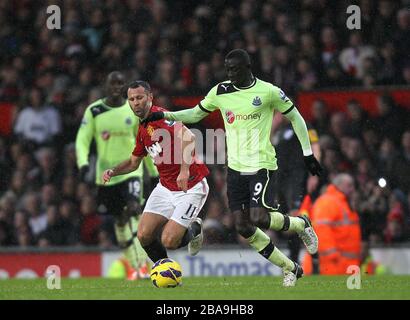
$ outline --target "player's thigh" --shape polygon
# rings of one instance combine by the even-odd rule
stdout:
[[[228,168],[227,177],[227,193],[229,205],[231,212],[242,210],[245,207],[249,207],[249,199],[250,201],[249,192],[249,176],[241,174],[243,173]]]
[[[174,208],[173,201],[173,193],[159,183],[153,190],[147,200],[143,212],[149,212],[154,213],[162,216],[168,219],[172,216]]]
[[[144,212],[141,217],[138,228],[138,235],[139,239],[147,241],[151,240],[158,235],[163,227],[169,220],[163,216],[155,213],[149,212]]]
[[[158,184],[157,186],[152,192],[148,199],[146,204],[139,224],[138,233],[139,238],[147,237],[153,233],[158,234],[158,229],[155,228],[158,226],[162,227],[169,220],[173,213],[174,209],[172,202],[172,195],[170,191]]]
[[[196,218],[206,201],[209,191],[209,187],[205,178],[204,179],[191,188],[186,193],[182,192],[174,192],[174,201],[173,203],[175,207],[174,211],[170,219],[187,228],[189,225],[192,219]]]

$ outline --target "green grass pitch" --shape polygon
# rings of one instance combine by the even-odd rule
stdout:
[[[331,299],[365,300],[370,299],[410,299],[410,276],[390,276],[362,276],[361,289],[349,290],[346,284],[348,276],[310,276],[299,279],[296,287],[290,288],[282,288],[282,277],[251,276],[243,277],[201,277],[183,278],[183,285],[176,288],[163,289],[155,288],[149,280],[130,281],[95,278],[70,279],[66,278],[61,279],[61,289],[47,290],[47,279],[22,280],[16,279],[0,280],[0,300],[10,299],[15,300],[26,299],[90,299],[95,300],[108,299],[161,300],[171,299],[176,300],[227,300],[231,299],[258,300]]]

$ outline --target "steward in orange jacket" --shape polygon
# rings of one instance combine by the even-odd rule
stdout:
[[[325,193],[320,196],[314,204],[312,210],[312,223],[319,239],[319,258],[320,274],[345,274],[349,265],[355,265],[360,266],[361,241],[361,233],[358,214],[350,208],[348,199],[354,191],[354,182],[352,177],[347,174],[339,174],[328,187]]]

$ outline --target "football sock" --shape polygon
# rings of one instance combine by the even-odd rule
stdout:
[[[137,233],[138,221],[135,217],[131,217],[126,224],[122,226],[115,222],[115,232],[117,239],[119,245],[122,250],[124,255],[129,262],[132,267],[136,269],[146,262],[147,258],[147,255],[145,251],[142,247],[137,237]]]
[[[277,231],[291,231],[300,232],[304,230],[305,226],[305,221],[302,219],[298,217],[290,217],[281,213],[277,211],[273,211],[275,212],[269,212],[270,218],[270,224],[269,228],[274,230]]]
[[[256,229],[255,233],[250,237],[246,239],[252,247],[268,260],[277,266],[281,268],[286,271],[292,271],[295,267],[294,262],[284,255],[278,248],[274,246],[269,236],[264,233],[261,229],[257,228]]]
[[[159,240],[160,239],[155,239],[151,244],[143,246],[143,247],[148,255],[148,256],[154,263],[161,259],[166,258],[168,258],[166,249],[165,248]]]
[[[301,240],[296,233],[292,233],[288,238],[289,258],[293,261],[298,262],[299,260],[299,256],[301,244],[302,243]]]
[[[319,262],[319,257],[318,253],[316,253],[312,255],[312,274],[318,274],[320,273]]]
[[[197,222],[193,222],[188,228],[185,233],[183,237],[179,246],[177,247],[180,248],[185,247],[189,242],[201,232],[201,228],[199,224]]]

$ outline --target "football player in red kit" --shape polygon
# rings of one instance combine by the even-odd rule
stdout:
[[[198,215],[206,200],[209,190],[206,177],[210,173],[205,164],[199,162],[194,153],[195,135],[181,123],[162,119],[139,127],[135,147],[129,159],[108,170],[104,171],[102,179],[106,183],[114,176],[125,174],[137,169],[143,158],[148,155],[152,157],[159,173],[160,180],[147,200],[138,229],[138,239],[150,258],[154,262],[167,257],[167,249],[176,249],[188,245],[188,250],[191,255],[197,254],[201,247],[203,239],[202,222]],[[142,81],[135,81],[128,86],[127,96],[129,104],[134,114],[142,120],[152,112],[167,110],[152,104],[153,96],[149,83]]]

